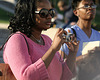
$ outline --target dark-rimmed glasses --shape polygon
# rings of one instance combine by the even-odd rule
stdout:
[[[56,13],[54,9],[50,9],[50,10],[44,8],[39,11],[35,11],[35,14],[39,14],[41,18],[47,18],[49,14],[50,14],[52,18],[54,17]]]
[[[92,9],[98,8],[97,7],[97,5],[93,4],[95,5],[85,5],[82,7],[76,9],[76,10],[84,8],[83,9],[93,8]]]

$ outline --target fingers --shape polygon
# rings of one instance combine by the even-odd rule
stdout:
[[[67,36],[67,33],[64,29],[60,28],[59,28],[57,32],[58,35],[66,34]]]
[[[60,28],[59,28],[56,34],[56,35],[60,37],[61,40],[62,38],[63,43],[66,43],[68,44],[67,42],[65,41],[67,41],[66,38],[67,33],[64,29]],[[79,44],[79,40],[78,42],[74,34],[70,36],[71,40],[70,41],[72,44],[77,45]],[[70,30],[68,30],[68,33],[70,33]],[[69,45],[71,44],[69,43]]]
[[[70,38],[72,39],[68,42],[64,42],[69,46],[69,49],[71,44],[72,44],[76,46],[80,44],[78,43],[81,41],[77,41],[77,40],[74,34],[73,35],[72,34]]]
[[[74,45],[78,45],[79,44],[79,40],[78,42],[74,34],[71,36],[71,41]]]
[[[54,40],[56,40],[61,44],[63,44],[66,39],[63,37],[64,32],[66,35],[67,33],[64,29],[60,28],[59,27],[54,38]]]
[[[66,42],[67,45],[69,49],[73,48],[71,46],[71,42]]]
[[[65,29],[59,28],[56,34],[60,39],[64,42],[66,40],[64,36],[65,35],[68,33],[64,30]],[[63,34],[64,34],[64,35],[63,36]],[[63,41],[63,40],[64,40],[64,41]]]

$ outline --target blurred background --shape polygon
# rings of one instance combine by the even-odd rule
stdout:
[[[13,15],[14,12],[14,7],[15,7],[17,0],[0,0],[0,25],[1,23],[5,23],[6,24],[6,23],[9,23],[9,19],[10,19],[10,17]],[[93,25],[95,29],[100,30],[99,24],[100,25],[100,22],[99,21],[100,21],[100,0],[96,0],[96,4],[97,4],[97,14],[96,14],[96,18],[93,20]],[[50,0],[51,3],[52,3],[52,7],[55,8],[58,14],[59,14],[59,16],[58,17],[59,17],[59,20],[61,24],[63,23],[64,24],[64,20],[63,20],[63,11],[60,11],[59,7],[58,7],[58,2],[59,2],[59,0]],[[71,5],[71,2],[72,0],[65,0],[65,1],[67,5]],[[54,25],[52,27],[54,27]],[[97,26],[95,27],[95,26]],[[60,16],[60,17],[59,16]]]

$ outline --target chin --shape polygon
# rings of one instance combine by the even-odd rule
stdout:
[[[47,27],[47,26],[42,29],[45,31],[51,27]]]
[[[47,31],[47,29],[42,30],[45,31]]]
[[[88,20],[92,20],[96,17],[94,16],[90,16],[89,15]]]
[[[50,25],[48,25],[46,26],[44,27],[48,29],[50,28]]]
[[[96,17],[90,17],[90,20],[92,20]]]

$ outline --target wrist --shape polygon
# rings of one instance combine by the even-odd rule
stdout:
[[[69,49],[69,54],[76,55],[77,53],[77,51],[70,51]]]
[[[50,48],[53,53],[56,53],[57,51],[57,49],[53,47],[53,46],[52,44]]]
[[[58,49],[55,44],[52,44],[50,48],[54,51],[58,51]]]

